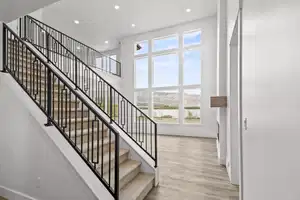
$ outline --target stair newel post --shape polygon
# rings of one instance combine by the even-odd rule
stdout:
[[[26,41],[27,35],[27,33],[26,35],[27,31],[26,28],[27,20],[27,16],[25,16],[24,19],[24,38]]]
[[[3,55],[2,53],[3,58],[2,56],[3,61],[2,72],[6,72],[6,66],[7,62],[6,64],[7,53],[8,49],[7,51],[7,41],[8,43],[7,35],[6,26],[5,28],[3,24],[3,36],[2,40],[3,44],[3,53],[2,51]]]
[[[48,67],[47,70],[47,102],[47,123],[44,125],[49,126],[51,126],[52,125],[51,120],[52,101],[52,90],[51,86],[52,80],[50,67]],[[50,62],[49,58],[50,54],[50,46],[49,48],[50,42],[50,38],[48,32],[46,35],[46,45],[47,55],[48,63]]]
[[[22,18],[20,18],[19,21],[19,27],[18,25],[19,33],[19,37],[22,38]]]
[[[118,200],[119,198],[119,137],[120,137],[118,133],[115,133],[115,181],[114,179],[115,183],[115,199]]]

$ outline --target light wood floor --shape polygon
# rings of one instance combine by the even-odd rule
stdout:
[[[238,200],[238,188],[230,184],[226,169],[218,164],[217,157],[217,152],[215,139],[202,139],[182,137],[159,136],[159,156],[160,178],[160,183],[158,187],[152,190],[145,200]]]

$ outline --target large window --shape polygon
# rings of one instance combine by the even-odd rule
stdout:
[[[202,42],[201,31],[189,31],[172,35],[139,42],[135,43],[135,104],[145,113],[149,115],[158,123],[183,124],[201,124],[201,114],[200,110],[201,106],[201,70],[202,66],[201,51],[201,44]]]

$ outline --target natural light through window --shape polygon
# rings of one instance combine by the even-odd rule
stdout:
[[[188,124],[196,123],[200,123],[200,108],[201,96],[201,92],[200,88],[195,88],[197,89],[188,89],[184,90],[184,123],[190,123]]]
[[[184,52],[184,58],[183,77],[183,81],[184,85],[188,85],[201,84],[201,61],[200,50],[196,49],[197,50],[188,50]]]
[[[175,49],[179,47],[178,37],[176,36],[172,36],[168,37],[155,39],[153,41],[153,52],[155,52],[165,50]]]
[[[178,123],[179,109],[179,91],[177,90],[166,90],[164,91],[159,91],[153,92],[153,117],[157,122]]]
[[[147,114],[158,123],[173,124],[183,124],[188,125],[201,123],[201,108],[202,66],[201,46],[202,40],[201,35],[201,31],[191,31],[187,30],[186,32],[176,33],[173,34],[138,42],[135,45],[135,91],[134,95],[135,99],[135,103],[143,112]]]
[[[178,81],[179,75],[179,70],[178,55],[176,54],[168,54],[166,55],[162,55],[153,57],[153,87],[159,87],[174,86],[178,86],[179,80]]]
[[[136,43],[134,47],[135,49],[135,55],[147,54],[149,50],[149,46],[148,41],[142,41],[137,43]]]
[[[184,44],[185,48],[186,46],[197,45],[201,44],[201,31],[194,31],[192,32],[188,32],[183,35]]]
[[[148,88],[148,57],[144,57],[146,58],[140,58],[135,60],[135,88]]]

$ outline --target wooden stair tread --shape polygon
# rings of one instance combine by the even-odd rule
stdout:
[[[133,180],[120,190],[120,200],[134,200],[139,199],[140,195],[144,192],[146,192],[148,193],[151,189],[149,191],[145,191],[146,187],[150,187],[149,186],[151,183],[151,188],[153,187],[154,175],[146,173],[139,173]],[[145,193],[144,195],[146,195]]]
[[[86,152],[88,147],[88,143],[89,144],[89,148],[92,149],[92,143],[94,147],[94,149],[98,147],[97,146],[98,141],[96,140],[92,141],[94,142],[84,143],[83,146],[83,152]],[[111,139],[111,140],[110,142],[108,137],[104,137],[103,141],[103,145],[106,145],[110,143],[113,144],[114,142],[115,141]],[[99,138],[99,147],[101,150],[102,142],[102,138]]]
[[[91,134],[93,131],[93,129],[91,128],[89,129],[84,129],[82,132],[83,135],[87,135],[89,133]],[[76,131],[77,135],[77,137],[81,135],[81,129],[77,129]],[[74,130],[70,132],[71,137],[75,137],[75,130]],[[104,131],[106,131],[109,129],[106,127],[105,126]],[[95,129],[94,127],[94,133],[97,131],[96,127]],[[102,131],[102,129],[100,126],[99,131]],[[69,132],[66,132],[67,135],[69,135]],[[101,138],[103,136],[100,136],[100,140]]]
[[[137,161],[133,160],[126,160],[125,162],[120,164],[119,167],[119,180],[120,180],[128,174],[133,171],[137,168],[140,167],[141,163]],[[105,172],[104,177],[107,181],[108,179],[108,175],[110,174],[106,173]],[[114,182],[114,174],[111,174],[111,181]]]

